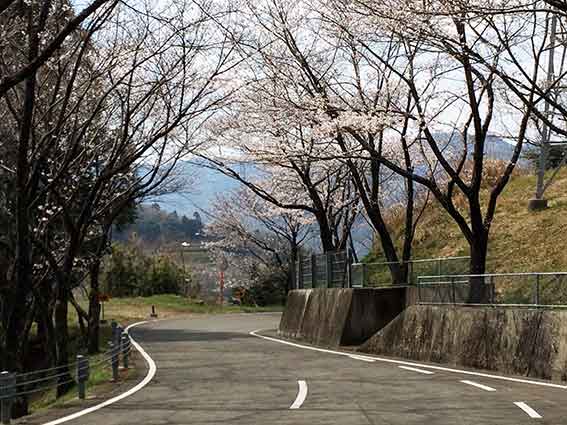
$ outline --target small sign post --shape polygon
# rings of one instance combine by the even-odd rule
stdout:
[[[104,324],[106,321],[104,315],[104,303],[109,301],[110,300],[110,296],[108,294],[104,293],[100,293],[98,296],[98,302],[100,303],[101,307],[101,318],[100,323]]]
[[[217,264],[219,272],[219,303],[222,307],[223,304],[224,298],[224,283],[225,271],[227,270],[228,266],[228,262],[225,256],[223,254],[219,259]]]

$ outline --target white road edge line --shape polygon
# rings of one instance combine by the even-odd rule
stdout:
[[[299,409],[302,405],[307,397],[308,389],[306,381],[302,380],[297,380],[299,388],[297,396],[295,400],[289,409]]]
[[[531,417],[531,418],[538,419],[542,418],[542,416],[532,408],[529,406],[524,402],[514,402],[515,405],[524,411],[527,415]]]
[[[349,355],[348,357],[352,359],[368,362],[375,362],[376,360],[372,358],[363,356],[355,355]]]
[[[420,373],[430,375],[435,373],[433,372],[424,370],[412,367],[406,366],[397,366],[400,368],[405,370],[412,371]]]
[[[384,358],[374,357],[370,357],[371,358],[377,361],[386,363],[424,368],[434,370],[488,378],[511,382],[522,383],[531,385],[555,388],[560,389],[567,389],[567,385],[562,385],[544,382],[532,381],[531,380],[494,375],[478,372],[469,371],[430,365]],[[250,335],[263,339],[282,344],[304,349],[343,356],[347,356],[352,355],[349,353],[341,352],[294,343],[275,338],[259,335],[258,332],[269,330],[270,329],[260,329],[249,332]]]
[[[469,385],[485,390],[486,391],[493,392],[497,391],[494,388],[477,383],[473,381],[466,380],[462,380],[459,382]]]
[[[56,425],[73,420],[106,407],[132,395],[147,385],[153,378],[157,370],[156,364],[153,360],[137,342],[130,336],[131,343],[140,353],[144,358],[148,365],[149,369],[147,374],[141,382],[129,390],[121,394],[94,406],[44,424],[42,425]],[[143,321],[132,324],[125,329],[126,333],[133,327],[148,323],[148,321]]]

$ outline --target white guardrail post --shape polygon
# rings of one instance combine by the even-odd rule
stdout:
[[[78,392],[78,396],[80,400],[85,400],[86,396],[86,384],[89,378],[90,373],[89,360],[88,358],[82,355],[77,355],[77,374]]]
[[[0,373],[0,387],[1,421],[3,425],[10,424],[11,418],[11,410],[14,397],[16,393],[16,374],[5,371]]]
[[[123,333],[121,339],[121,349],[123,356],[123,368],[128,370],[129,366],[129,351],[130,341],[129,336],[125,333]]]

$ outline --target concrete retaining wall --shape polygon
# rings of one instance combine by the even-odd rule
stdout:
[[[358,351],[367,353],[392,356],[427,362],[435,362],[494,371],[506,374],[520,375],[537,378],[567,381],[567,311],[548,311],[529,309],[520,309],[485,307],[415,305],[408,307],[405,311],[366,342]]]
[[[308,302],[312,290],[294,290],[289,292],[287,299],[286,306],[280,320],[280,332],[282,329],[281,335],[288,338],[301,338],[301,327]]]
[[[312,289],[309,297],[301,326],[301,333],[296,337],[314,344],[331,347],[335,347],[339,346],[347,319],[352,299],[353,290],[349,289],[319,289]]]
[[[349,314],[345,323],[340,344],[345,346],[360,345],[377,332],[389,323],[404,310],[406,303],[406,287],[392,287],[388,288],[370,289],[372,288],[361,289],[353,289],[350,307]]]
[[[324,288],[291,291],[288,296],[286,307],[281,320],[278,333],[283,337],[296,339],[319,345],[330,347],[337,347],[341,345],[358,345],[365,341],[393,319],[404,309],[406,302],[406,288],[394,288],[368,289],[357,288],[349,289],[322,289]]]

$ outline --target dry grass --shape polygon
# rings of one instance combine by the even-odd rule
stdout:
[[[527,211],[527,205],[535,190],[535,180],[534,176],[520,175],[514,176],[499,201],[491,232],[489,251],[488,271],[495,272],[561,271],[567,270],[567,251],[564,246],[567,235],[567,169],[560,172],[556,181],[545,196],[550,200],[550,206],[547,210],[536,213]],[[468,255],[468,246],[460,231],[450,218],[434,201],[428,208],[418,229],[415,240],[414,258],[422,258]]]

